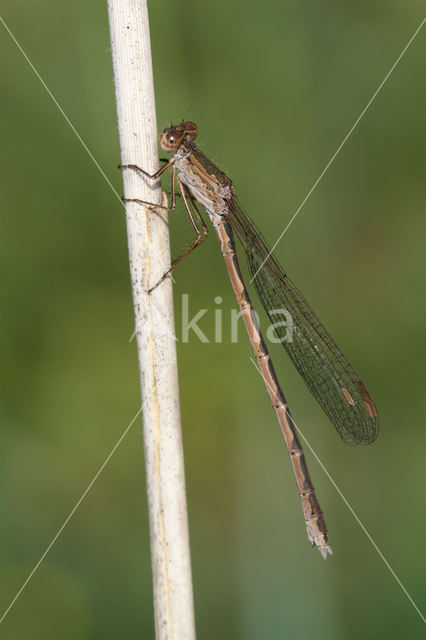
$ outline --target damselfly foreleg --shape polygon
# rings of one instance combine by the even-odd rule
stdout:
[[[139,172],[146,177],[152,180],[158,179],[164,171],[171,167],[172,168],[171,173],[170,207],[166,207],[162,205],[157,204],[135,198],[129,198],[123,197],[123,202],[134,202],[154,208],[164,209],[168,211],[174,211],[176,206],[175,197],[176,196],[175,189],[175,168],[172,161],[168,161],[167,164],[162,167],[156,172],[154,174],[150,174],[138,166],[133,164],[119,165],[119,168],[124,169],[133,169]]]
[[[164,171],[168,169],[173,163],[173,159],[170,160],[162,159],[161,160],[167,163],[153,174],[149,173],[137,165],[133,164],[128,164],[118,165],[118,169],[133,169],[141,173],[146,177],[150,179],[156,179],[160,177]]]

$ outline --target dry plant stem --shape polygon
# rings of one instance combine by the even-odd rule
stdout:
[[[126,212],[131,278],[135,313],[136,335],[143,407],[143,424],[152,560],[156,640],[194,640],[195,632],[182,441],[181,435],[171,280],[167,279],[149,295],[148,291],[170,266],[167,210],[144,208],[140,203],[128,202]],[[136,164],[152,174],[158,169],[157,135],[147,6],[145,0],[108,0],[108,6],[122,164]],[[159,182],[153,183],[131,169],[125,169],[123,175],[125,197],[161,204],[162,196]]]

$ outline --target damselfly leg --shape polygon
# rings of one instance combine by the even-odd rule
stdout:
[[[172,161],[167,161],[167,163],[156,172],[154,174],[150,174],[138,166],[134,164],[119,165],[118,168],[123,169],[132,169],[137,171],[146,177],[152,180],[158,179],[162,174],[165,171],[170,167],[172,168],[171,173],[171,184],[170,199],[171,197],[170,207],[165,207],[165,206],[134,198],[127,198],[123,197],[123,202],[134,202],[154,208],[164,209],[167,211],[174,211],[176,206],[175,201],[175,168]]]
[[[196,237],[191,245],[185,250],[183,254],[173,261],[169,269],[163,275],[160,279],[147,293],[151,293],[156,287],[160,285],[179,263],[183,261],[188,255],[208,237],[209,231],[203,220],[192,195],[186,186],[176,176],[176,171],[173,162],[169,161],[154,174],[150,174],[136,165],[132,164],[120,165],[119,168],[126,169],[132,169],[140,172],[146,177],[150,179],[158,179],[164,171],[171,167],[170,200],[170,206],[166,207],[135,198],[123,198],[123,202],[134,202],[154,208],[161,208],[170,211],[174,211],[176,207],[176,197],[181,196],[185,209]],[[202,230],[201,233],[194,219],[193,212]],[[180,193],[176,193],[176,180],[177,182]],[[189,203],[191,203],[193,214],[191,208]]]
[[[163,275],[160,279],[147,293],[151,293],[155,288],[161,284],[164,280],[174,269],[181,262],[197,247],[208,237],[209,231],[203,220],[192,195],[184,184],[177,177],[177,183],[184,206],[192,227],[195,234],[195,238],[191,245],[187,248],[181,256],[173,261],[170,267]],[[191,203],[193,211],[202,229],[203,234],[200,231],[194,219],[189,203]]]

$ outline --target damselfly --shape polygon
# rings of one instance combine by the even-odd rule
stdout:
[[[281,428],[296,478],[310,542],[319,549],[324,558],[332,551],[328,543],[327,528],[309,474],[303,451],[284,395],[281,389],[250,300],[237,259],[234,237],[234,232],[244,248],[252,281],[279,338],[302,378],[347,445],[368,444],[374,441],[378,433],[378,421],[376,408],[365,387],[348,361],[298,290],[285,273],[269,250],[261,234],[242,209],[235,196],[233,182],[193,143],[198,134],[198,127],[190,121],[164,129],[160,137],[162,150],[175,155],[152,176],[136,165],[128,164],[121,167],[136,170],[151,179],[157,179],[166,169],[171,168],[171,194],[170,211],[176,207],[176,182],[195,235],[193,243],[171,266],[154,288],[170,273],[175,266],[207,237],[208,230],[197,207],[196,201],[205,208],[216,232],[234,292],[262,375]],[[292,323],[292,339],[288,341],[287,328],[273,318],[277,310],[284,311]],[[125,199],[149,205],[139,199]]]

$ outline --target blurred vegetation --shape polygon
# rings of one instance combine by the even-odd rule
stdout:
[[[2,29],[1,172],[0,296],[1,390],[0,504],[1,610],[6,608],[140,406],[129,281],[124,215],[122,207],[3,27]],[[424,485],[425,289],[425,37],[424,29],[413,43],[277,247],[276,254],[361,374],[379,409],[382,431],[373,447],[345,448],[278,347],[271,348],[296,422],[414,600],[421,601],[426,517],[418,502]],[[211,341],[204,345],[194,336],[178,349],[198,635],[205,640],[276,638],[352,639],[421,637],[421,619],[311,454],[307,458],[327,521],[335,556],[326,562],[309,547],[290,464],[262,382],[251,363],[247,337],[232,345],[228,321],[235,304],[214,236],[175,273],[176,322],[180,335],[182,294],[189,293],[190,312],[209,309],[199,325]],[[240,200],[272,244],[280,234],[423,18],[419,3],[343,2],[201,2],[160,0],[151,3],[150,13],[159,128],[185,117],[200,124],[199,145],[234,179]],[[130,431],[2,624],[4,638],[154,638],[141,428],[139,421]],[[120,194],[121,182],[106,3],[3,0],[3,18]],[[172,221],[174,255],[189,241],[190,229],[177,214]],[[214,308],[223,309],[224,341],[214,343]]]

